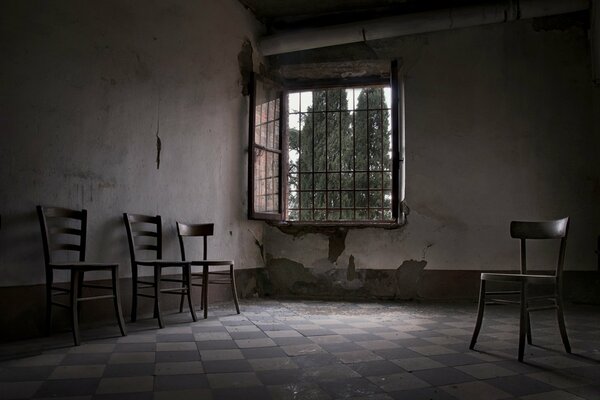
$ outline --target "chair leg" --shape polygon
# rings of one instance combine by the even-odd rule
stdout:
[[[125,324],[122,313],[120,298],[119,277],[119,273],[118,266],[114,266],[111,271],[112,273],[111,277],[112,279],[113,301],[116,315],[119,326],[122,336],[126,336],[127,334]]]
[[[527,342],[530,346],[532,343],[531,322],[531,315],[529,311],[527,313],[527,330],[526,334],[527,340]]]
[[[520,305],[520,313],[519,336],[519,340],[518,359],[521,363],[523,360],[524,351],[525,343],[525,339],[527,328],[527,314],[526,295],[525,293],[526,289],[526,285],[524,282],[521,284]]]
[[[84,297],[83,296],[84,273],[84,272],[85,271],[79,271],[78,284],[78,293],[77,297],[80,298]],[[81,308],[79,305],[78,310],[78,318],[80,318],[81,314]]]
[[[131,322],[136,322],[137,318],[137,313],[138,291],[138,287],[137,283],[138,275],[137,264],[132,264],[132,291],[131,314]]]
[[[189,279],[186,284],[186,279],[188,279],[188,276],[186,272],[185,273],[185,268],[183,268],[182,273],[182,282],[181,286],[182,292],[180,297],[179,312],[179,313],[183,313],[184,298],[186,294],[185,290],[189,285]]]
[[[159,327],[163,329],[164,325],[160,308],[160,300],[159,302],[160,288],[161,274],[162,272],[160,266],[154,266],[154,290],[155,302],[154,307],[156,318],[158,319]]]
[[[183,268],[185,277],[184,280],[187,286],[186,291],[188,299],[188,304],[192,317],[193,321],[196,322],[197,318],[194,307],[193,302],[192,290],[191,273],[191,266],[189,265]],[[181,308],[183,300],[183,295],[182,293],[180,308]]]
[[[48,268],[46,272],[46,328],[45,326],[46,331],[46,335],[51,335],[52,319],[52,293],[53,277],[53,273],[52,269]]]
[[[485,289],[486,281],[481,280],[480,287],[479,299],[478,304],[478,311],[476,324],[474,330],[469,348],[472,350],[474,347],[482,325],[482,321],[485,307]]]
[[[74,342],[76,346],[80,346],[80,340],[78,322],[78,308],[79,278],[80,274],[79,271],[71,270],[70,293],[71,318],[73,334]]]
[[[564,347],[567,353],[571,353],[571,348],[568,337],[565,324],[563,310],[563,306],[562,299],[559,294],[557,298],[557,316],[559,328]]]
[[[208,285],[209,275],[208,277],[209,268],[206,264],[204,267],[203,265],[203,282],[202,280],[203,289],[202,296],[204,308],[203,310],[204,314],[204,319],[207,319],[208,301]]]
[[[235,278],[234,270],[234,266],[230,264],[230,278],[232,290],[232,294],[237,313],[238,314],[240,314],[240,310],[239,305],[237,292]]]

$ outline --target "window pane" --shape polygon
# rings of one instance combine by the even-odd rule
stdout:
[[[369,207],[371,208],[375,207],[377,208],[381,208],[382,206],[382,192],[380,191],[370,191],[369,194]]]
[[[313,175],[311,174],[304,173],[300,174],[300,186],[302,191],[309,190],[313,190]]]
[[[368,183],[367,179],[368,175],[367,173],[361,173],[355,173],[355,188],[358,189],[368,189]]]
[[[300,168],[301,172],[309,172],[313,170],[313,133],[312,129],[313,125],[312,114],[301,114],[301,121],[300,144],[299,142],[300,150]]]
[[[340,206],[340,192],[338,191],[329,191],[328,194],[328,202],[329,208],[339,208]]]
[[[314,91],[313,92],[313,111],[326,111],[326,90],[316,90]]]
[[[336,110],[340,110],[341,106],[342,98],[342,93],[341,89],[337,88],[333,88],[335,89],[328,89],[327,92],[327,110],[331,110],[332,111]]]
[[[326,174],[324,173],[316,173],[315,172],[314,179],[315,190],[325,190],[327,189],[326,184]]]
[[[340,187],[340,174],[338,173],[329,173],[327,174],[328,178],[327,187],[329,189],[339,189]]]
[[[371,220],[382,220],[391,208],[392,163],[390,109],[391,91],[387,88],[374,86],[359,88],[334,88],[297,92],[289,111],[289,145],[288,156],[289,162],[288,187],[290,191],[301,190],[297,194],[288,196],[290,214],[297,209],[296,217],[304,221]],[[277,125],[274,121],[268,128],[268,144],[277,148]]]
[[[365,171],[368,169],[368,154],[367,150],[368,138],[367,140],[368,123],[367,119],[368,113],[365,111],[355,111],[354,131],[355,145],[356,150],[355,157],[355,169]]]
[[[315,208],[325,208],[326,206],[325,192],[323,191],[321,192],[315,192],[314,198],[314,202]]]
[[[288,98],[288,104],[289,112],[292,113],[299,112],[300,110],[300,93],[296,92],[297,93],[289,93]]]
[[[369,188],[374,189],[382,189],[382,174],[379,172],[372,172],[370,173],[369,174]]]
[[[313,95],[311,91],[307,91],[309,92],[301,92],[300,95],[301,109],[300,111],[304,112],[308,112],[310,108],[311,111],[312,109],[313,99]]]
[[[353,180],[354,174],[350,173],[342,173],[341,176],[341,184],[342,189],[352,189],[354,188],[354,184]]]

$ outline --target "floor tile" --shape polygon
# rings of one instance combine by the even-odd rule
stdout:
[[[460,400],[493,400],[508,399],[512,397],[511,395],[495,387],[484,382],[476,381],[443,386],[440,388]]]
[[[370,376],[368,379],[386,392],[390,392],[404,390],[417,389],[432,386],[427,382],[410,373],[403,373],[398,373],[389,375],[377,376]]]
[[[142,377],[125,377],[103,378],[99,384],[96,393],[99,394],[107,394],[130,393],[145,392],[152,391],[153,389],[154,378],[150,376],[144,376]]]
[[[154,373],[156,376],[167,375],[175,375],[198,374],[202,374],[204,371],[203,364],[199,361],[191,361],[187,362],[174,362],[156,363]]]

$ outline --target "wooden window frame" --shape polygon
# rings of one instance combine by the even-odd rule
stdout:
[[[326,80],[317,80],[305,83],[292,83],[280,84],[254,73],[251,84],[250,97],[249,127],[248,188],[248,218],[254,220],[265,220],[275,224],[315,226],[379,226],[388,227],[398,225],[403,218],[401,207],[403,193],[400,193],[400,179],[404,180],[402,173],[404,160],[401,160],[401,150],[400,135],[404,122],[399,119],[403,114],[403,105],[402,90],[398,68],[398,63],[395,59],[391,64],[389,79],[378,77],[370,77],[354,79]],[[288,112],[287,95],[289,91],[296,91],[304,89],[325,89],[335,87],[355,87],[382,84],[389,85],[391,89],[390,117],[391,121],[392,169],[392,197],[391,202],[392,220],[378,220],[302,221],[294,221],[284,220],[287,216],[287,208],[288,144],[287,118]],[[267,213],[254,211],[255,201],[255,176],[254,171],[256,160],[256,151],[263,148],[256,144],[255,116],[257,84],[265,83],[276,87],[280,90],[279,142],[279,146],[278,212]]]

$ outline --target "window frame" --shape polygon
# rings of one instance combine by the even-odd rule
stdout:
[[[249,219],[264,220],[272,224],[281,226],[332,227],[338,226],[353,227],[396,227],[404,222],[404,214],[401,209],[403,202],[403,188],[400,184],[400,180],[404,181],[404,161],[401,157],[404,146],[403,138],[404,134],[403,107],[403,88],[400,83],[400,78],[397,60],[392,60],[389,77],[373,76],[338,79],[318,79],[309,81],[277,83],[271,80],[267,80],[281,88],[280,105],[280,117],[279,142],[280,146],[279,183],[279,214],[265,214],[253,212],[254,202],[254,191],[255,131],[254,127],[255,119],[255,103],[256,83],[257,79],[266,80],[255,73],[251,87],[250,100],[250,151],[248,173]],[[285,219],[288,212],[288,150],[289,145],[288,118],[289,111],[287,101],[288,93],[297,91],[336,88],[352,88],[376,85],[389,85],[391,90],[391,102],[390,106],[392,158],[392,197],[391,202],[392,220],[314,221],[291,221]]]

